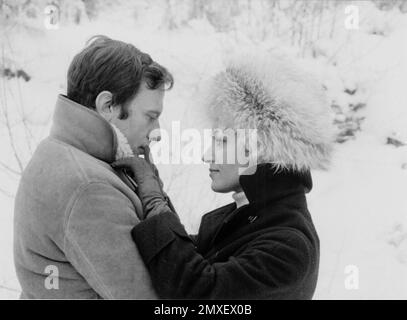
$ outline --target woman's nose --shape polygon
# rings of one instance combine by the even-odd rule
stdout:
[[[205,163],[213,163],[214,161],[213,154],[213,150],[212,146],[208,148],[204,153],[202,157],[202,161]]]

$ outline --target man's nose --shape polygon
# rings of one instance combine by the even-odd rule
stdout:
[[[149,140],[151,141],[155,141],[159,142],[161,139],[161,134],[159,121],[157,120],[154,125],[153,129],[150,131],[149,136]]]

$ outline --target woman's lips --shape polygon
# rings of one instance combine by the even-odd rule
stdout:
[[[219,173],[219,170],[211,169],[209,169],[210,172],[209,175],[211,178],[214,174]]]

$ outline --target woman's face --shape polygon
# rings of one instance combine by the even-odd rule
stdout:
[[[202,160],[210,165],[209,170],[209,176],[211,177],[212,181],[211,187],[214,192],[225,193],[234,191],[238,192],[242,190],[239,181],[240,174],[238,169],[242,167],[238,164],[237,149],[238,151],[237,144],[236,133],[232,130],[228,129],[223,131],[219,130],[215,130],[214,134],[212,137],[212,143],[210,148],[205,153]]]

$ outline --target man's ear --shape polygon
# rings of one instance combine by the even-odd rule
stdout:
[[[101,91],[97,96],[95,101],[96,111],[104,118],[108,121],[110,121],[115,115],[114,111],[115,111],[112,105],[112,93],[108,91]]]

